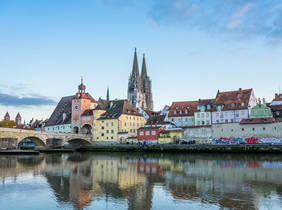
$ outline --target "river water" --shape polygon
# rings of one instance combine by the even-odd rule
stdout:
[[[74,153],[72,154],[41,154],[37,156],[0,156],[0,209],[140,209],[144,210],[149,209],[178,209],[282,209],[282,155],[254,155],[202,154],[189,154],[107,153]]]

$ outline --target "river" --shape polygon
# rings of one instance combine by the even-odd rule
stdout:
[[[282,205],[282,155],[259,155],[198,154],[122,153],[78,153],[66,154],[42,154],[35,156],[0,156],[0,209],[140,209],[144,210],[149,209],[178,209],[281,209]]]

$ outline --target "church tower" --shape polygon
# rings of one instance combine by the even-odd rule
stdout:
[[[151,81],[147,74],[146,64],[145,59],[145,55],[143,55],[142,71],[140,76],[139,74],[139,70],[137,56],[136,48],[135,48],[133,64],[132,72],[129,78],[128,87],[128,94],[127,98],[129,103],[135,108],[138,110],[144,109],[142,110],[152,110],[153,108],[153,104],[151,88]]]

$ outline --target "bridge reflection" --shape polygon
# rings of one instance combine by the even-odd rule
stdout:
[[[213,204],[221,208],[236,208],[240,209],[259,208],[261,193],[265,196],[275,193],[282,201],[282,177],[281,173],[282,161],[280,156],[232,155],[219,156],[221,155],[159,155],[99,154],[74,153],[70,154],[27,156],[0,156],[0,177],[4,186],[6,177],[14,177],[15,181],[22,174],[32,173],[34,177],[40,174],[44,175],[53,191],[58,203],[69,203],[76,209],[92,206],[101,201],[108,202],[115,200],[127,200],[128,209],[150,209],[153,205],[153,196],[157,189],[161,189],[170,194],[174,199],[183,200],[198,201],[209,204]]]

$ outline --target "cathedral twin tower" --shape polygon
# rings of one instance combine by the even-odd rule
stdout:
[[[151,81],[147,73],[145,58],[145,54],[143,54],[143,59],[142,66],[141,75],[139,75],[139,70],[137,58],[136,48],[135,48],[133,64],[132,72],[129,78],[128,87],[128,94],[127,98],[129,103],[135,108],[138,110],[153,110],[153,102],[151,86]]]

